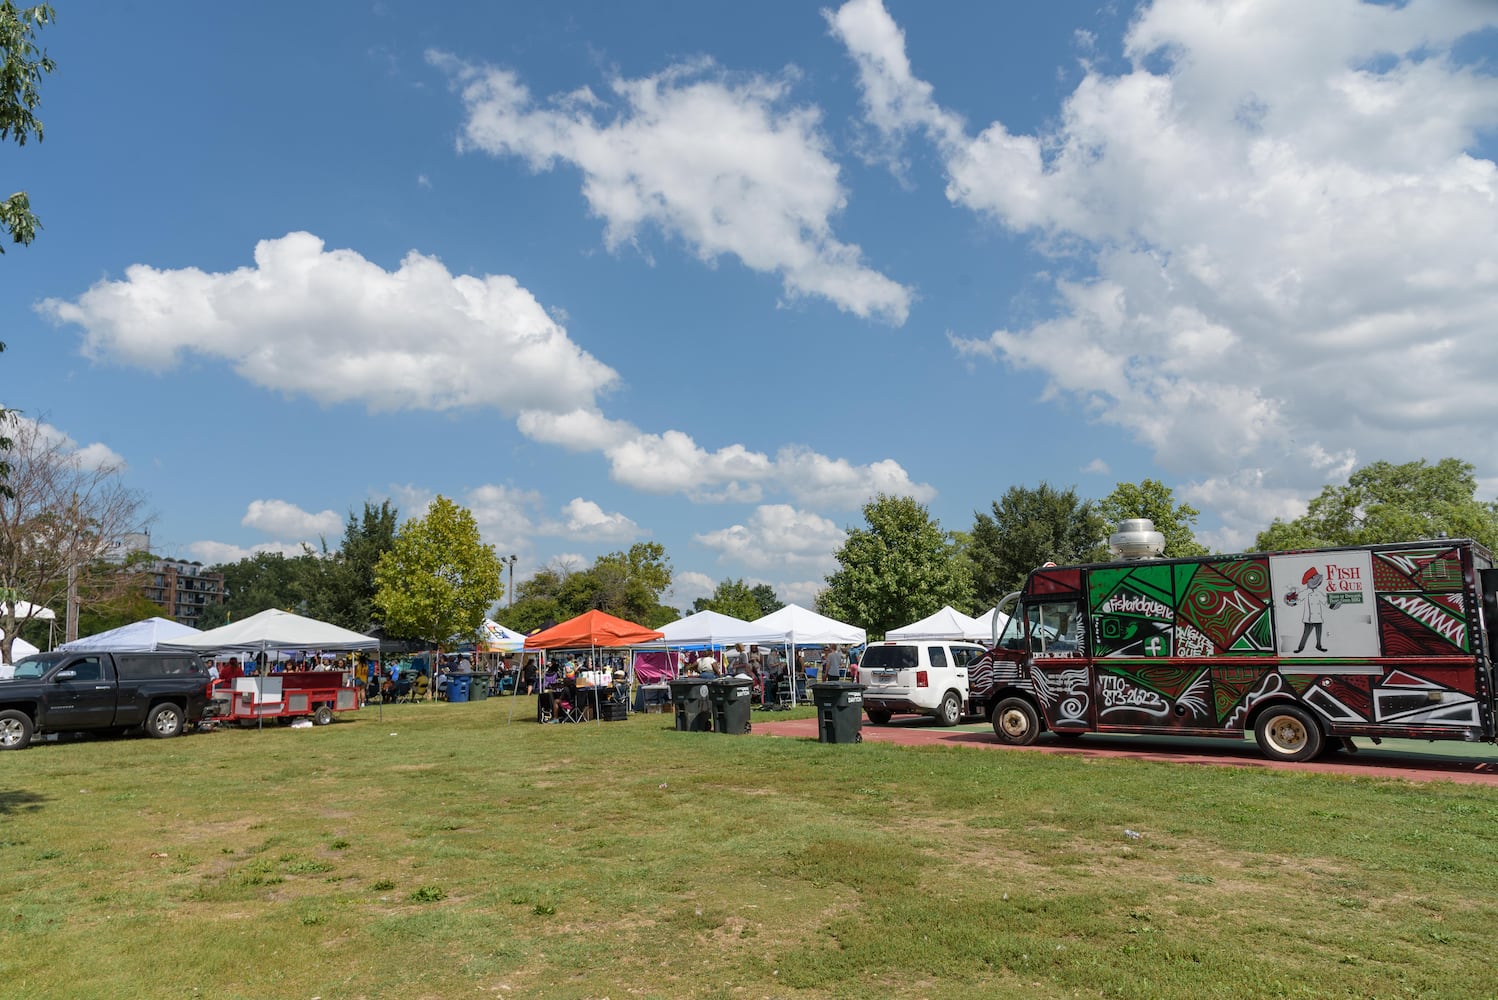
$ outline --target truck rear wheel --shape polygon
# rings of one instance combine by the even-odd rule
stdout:
[[[327,705],[319,705],[315,710],[312,716],[312,720],[315,725],[322,726],[332,723],[334,717],[332,709]]]
[[[944,696],[937,710],[936,719],[938,725],[945,727],[954,727],[961,721],[961,699],[957,691],[948,691]]]
[[[19,750],[29,746],[33,733],[33,722],[24,712],[9,710],[0,713],[0,750]]]
[[[885,709],[866,708],[865,712],[870,722],[876,725],[884,725],[889,723],[893,715],[892,711]]]
[[[1312,759],[1321,752],[1324,738],[1320,728],[1310,713],[1296,705],[1273,705],[1260,714],[1255,727],[1256,741],[1266,756],[1278,760],[1296,762]]]
[[[992,718],[993,729],[1000,742],[1010,745],[1019,746],[1031,745],[1036,741],[1040,730],[1039,718],[1035,709],[1027,700],[1017,697],[1011,697],[1003,700],[996,706]]]
[[[173,703],[165,702],[154,706],[148,713],[145,725],[145,731],[154,738],[172,738],[181,734],[184,727],[184,714],[181,708]]]

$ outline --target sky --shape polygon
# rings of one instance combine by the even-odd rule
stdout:
[[[1456,457],[1476,465],[1483,500],[1498,494],[1498,5],[1480,0],[1186,0],[994,3],[553,0],[549,2],[57,3],[58,21],[40,36],[58,68],[42,84],[43,142],[0,147],[0,188],[28,190],[44,230],[0,259],[0,400],[142,493],[155,553],[212,563],[340,539],[347,515],[388,498],[410,517],[440,493],[466,506],[520,582],[545,565],[578,567],[642,540],[662,543],[676,572],[668,602],[685,609],[724,578],[771,584],[783,600],[811,604],[864,503],[880,492],[916,496],[948,530],[965,530],[1011,487],[1048,483],[1096,500],[1121,483],[1158,478],[1200,511],[1198,539],[1231,552],[1367,462]]]

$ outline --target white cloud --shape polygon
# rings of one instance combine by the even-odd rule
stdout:
[[[681,610],[684,614],[689,613],[696,599],[709,597],[715,592],[718,581],[703,573],[692,571],[686,571],[674,574],[667,603]]]
[[[1111,470],[1109,465],[1105,460],[1100,457],[1096,457],[1086,464],[1080,471],[1087,474],[1105,475],[1109,474]]]
[[[681,493],[698,502],[759,502],[769,488],[806,503],[855,507],[880,490],[931,500],[935,489],[911,481],[901,465],[888,459],[860,466],[791,445],[772,458],[734,443],[709,452],[680,430],[650,433],[601,412],[597,398],[618,380],[613,370],[574,344],[529,292],[508,276],[451,275],[436,258],[410,253],[396,272],[387,271],[349,250],[327,251],[317,236],[295,233],[256,245],[255,266],[212,275],[195,268],[164,270],[133,264],[122,281],[101,281],[74,301],[47,299],[37,308],[58,322],[82,326],[86,355],[163,371],[191,353],[225,359],[247,380],[268,389],[308,395],[325,402],[359,401],[371,409],[436,409],[483,405],[516,415],[517,429],[535,441],[608,456],[614,480],[651,493]],[[432,498],[401,498],[401,509],[417,514]],[[486,538],[513,548],[515,534],[491,533]]]
[[[262,553],[278,553],[289,558],[294,558],[303,555],[304,549],[300,543],[269,542],[247,547],[210,540],[202,540],[187,544],[185,548],[191,558],[210,566],[239,562]]]
[[[13,417],[17,425],[23,425],[41,448],[54,449],[60,454],[70,456],[81,469],[123,472],[127,467],[124,458],[107,446],[99,442],[81,445],[68,433],[48,423],[17,414]],[[15,438],[20,428],[8,428],[8,436]]]
[[[1083,75],[1046,132],[1018,136],[997,121],[973,134],[911,70],[899,29],[878,0],[852,0],[829,19],[858,66],[868,122],[894,147],[922,135],[944,160],[951,203],[1032,238],[1056,275],[1053,319],[954,343],[960,355],[993,358],[1047,377],[1046,399],[1065,395],[1153,448],[1162,468],[1201,478],[1198,488],[1224,515],[1224,541],[1241,537],[1232,491],[1213,488],[1249,470],[1268,510],[1283,510],[1360,461],[1458,455],[1488,470],[1498,467],[1498,437],[1470,433],[1498,419],[1498,341],[1490,330],[1498,300],[1498,167],[1475,152],[1498,123],[1498,77],[1459,63],[1451,44],[1476,29],[1498,27],[1498,6],[1477,4],[1375,4],[1346,0],[1157,0],[1142,7],[1123,41],[1128,69],[1112,75],[1083,60]]]
[[[531,537],[537,530],[528,511],[539,508],[543,499],[540,493],[498,484],[486,484],[467,491],[461,501],[473,515],[483,541],[495,546],[496,552],[502,555],[514,554],[528,555],[531,547]],[[421,508],[425,510],[427,503],[423,503]]]
[[[746,524],[736,524],[721,530],[695,535],[695,541],[719,553],[719,563],[733,561],[755,569],[790,569],[828,573],[836,567],[835,553],[847,537],[845,531],[827,518],[786,505],[767,505],[756,508]]]
[[[641,536],[642,530],[635,522],[623,514],[606,512],[596,503],[577,496],[563,506],[563,518],[559,521],[549,522],[540,528],[541,533],[564,536],[576,540],[615,542],[631,541]]]
[[[335,548],[339,541],[344,524],[338,514],[331,510],[310,513],[287,501],[276,499],[257,499],[250,502],[241,524],[261,531],[267,535],[308,539],[327,538]]]
[[[825,580],[806,580],[802,581],[788,581],[777,584],[775,588],[778,596],[787,603],[793,603],[809,609],[814,609],[817,596],[826,588]]]
[[[707,60],[673,66],[652,77],[610,80],[613,104],[585,89],[537,103],[515,73],[499,68],[466,64],[446,53],[430,52],[428,60],[448,73],[460,88],[467,115],[459,148],[522,158],[535,171],[550,170],[560,162],[575,166],[583,175],[583,193],[595,215],[604,220],[606,241],[611,249],[633,241],[647,225],[682,241],[707,264],[727,254],[753,270],[778,275],[791,296],[819,296],[856,315],[903,323],[909,312],[911,291],[865,265],[859,248],[835,238],[830,220],[844,208],[847,197],[821,131],[819,111],[790,104],[791,71],[778,79],[728,73]]]
[[[123,280],[102,280],[73,301],[47,298],[37,308],[52,320],[84,328],[83,353],[163,372],[193,354],[228,361],[242,377],[261,387],[331,402],[359,401],[374,411],[491,406],[510,413],[590,403],[617,379],[616,373],[573,343],[528,291],[512,277],[452,275],[437,258],[412,252],[391,272],[349,250],[327,250],[319,237],[302,232],[256,244],[254,266],[212,274],[193,268],[163,271],[140,263],[129,267]]]

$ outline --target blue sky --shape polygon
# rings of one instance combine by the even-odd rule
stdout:
[[[963,529],[1011,486],[1049,482],[1100,498],[1118,482],[1158,477],[1203,511],[1201,537],[1230,550],[1366,461],[1456,456],[1477,464],[1487,498],[1498,492],[1498,341],[1490,327],[1498,309],[1498,7],[1484,3],[1227,0],[1039,4],[560,2],[544,4],[63,4],[42,39],[59,68],[43,85],[44,143],[0,149],[3,186],[28,189],[45,230],[0,258],[3,400],[96,461],[116,462],[147,501],[156,551],[212,563],[340,535],[347,512],[389,496],[409,516],[440,492],[470,507],[500,554],[518,553],[517,576],[654,539],[667,547],[681,607],[725,577],[772,583],[783,598],[810,603],[860,505],[878,490],[917,495],[949,529]]]

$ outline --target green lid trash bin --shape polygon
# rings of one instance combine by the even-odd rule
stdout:
[[[809,690],[817,710],[819,743],[862,743],[863,695],[866,685],[851,682],[835,681],[809,685]]]
[[[471,701],[486,700],[490,693],[490,677],[486,674],[471,674],[469,697]]]
[[[748,677],[724,677],[713,680],[707,685],[712,709],[713,728],[715,732],[733,735],[741,735],[750,732],[750,714],[752,705],[753,679]]]
[[[712,720],[708,689],[708,678],[698,677],[681,677],[668,681],[676,714],[676,731],[706,732],[711,730]]]

